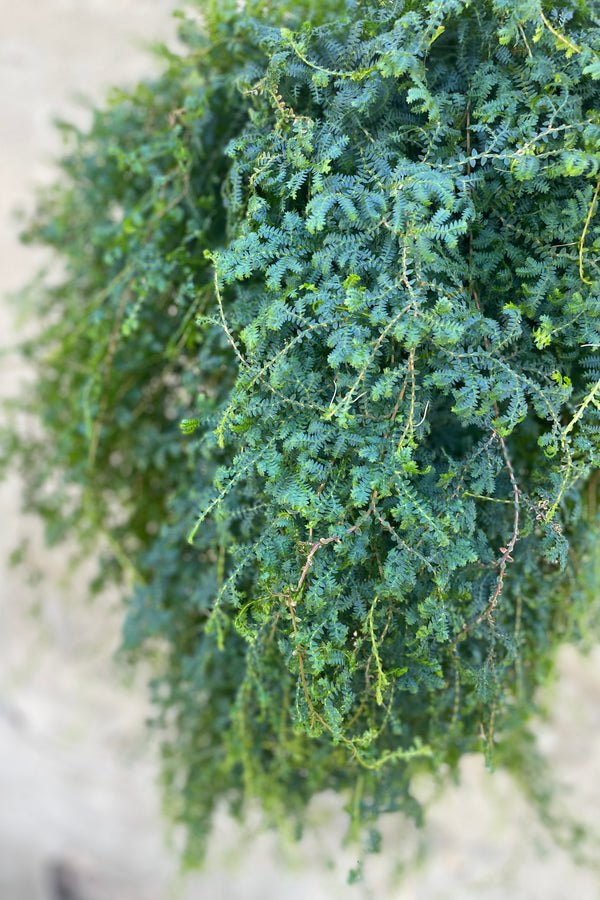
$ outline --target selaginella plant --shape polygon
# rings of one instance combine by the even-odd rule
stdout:
[[[597,468],[600,462],[600,27],[594,2],[528,0],[351,0],[311,5],[284,2],[206,11],[203,27],[182,22],[185,53],[163,52],[164,74],[130,92],[115,93],[87,131],[63,128],[69,145],[60,182],[43,196],[26,238],[57,248],[65,264],[62,281],[36,281],[23,296],[41,328],[25,348],[38,374],[16,405],[40,419],[39,437],[7,432],[5,456],[26,472],[26,506],[44,515],[51,540],[75,535],[89,551],[101,540],[101,582],[114,577],[126,586],[125,652],[151,656],[171,815],[188,828],[190,858],[199,856],[217,803],[239,812],[258,799],[268,818],[301,821],[309,799],[326,788],[343,794],[359,826],[392,809],[420,815],[410,784],[417,770],[450,776],[469,751],[522,772],[527,764],[526,728],[561,641],[579,638],[591,615]]]

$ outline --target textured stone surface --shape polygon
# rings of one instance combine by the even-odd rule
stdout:
[[[282,854],[271,834],[252,841],[224,817],[218,819],[206,872],[186,881],[178,879],[176,857],[169,851],[159,809],[155,759],[143,727],[147,711],[142,677],[127,680],[111,659],[119,637],[120,612],[117,598],[108,596],[90,605],[85,596],[85,577],[77,576],[66,582],[64,550],[45,551],[37,523],[20,514],[17,481],[0,486],[0,561],[25,536],[32,538],[27,560],[38,577],[31,584],[22,572],[0,567],[0,900],[273,900],[347,900],[476,900],[595,900],[600,894],[599,873],[577,868],[564,852],[554,848],[516,789],[501,772],[491,777],[477,758],[465,761],[462,783],[433,804],[428,832],[420,839],[400,820],[385,822],[384,854],[368,861],[363,885],[347,887],[344,876],[356,862],[352,849],[338,850],[346,821],[331,797],[314,804],[313,821],[302,844]],[[73,100],[78,94],[98,98],[109,84],[128,82],[152,69],[141,43],[174,34],[170,0],[0,0],[0,293],[13,290],[28,279],[40,261],[40,255],[19,246],[9,210],[30,204],[32,186],[52,177],[51,158],[60,148],[50,125],[54,115],[85,121],[86,111]],[[551,702],[557,713],[540,730],[544,749],[567,788],[564,805],[600,830],[600,653],[583,661],[567,647],[561,658],[560,677]],[[0,357],[0,392],[8,393],[28,374],[13,357]],[[397,882],[399,863],[417,848],[420,840],[428,860]],[[14,326],[4,300],[0,305],[0,345],[10,345]]]

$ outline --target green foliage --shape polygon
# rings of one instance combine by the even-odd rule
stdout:
[[[224,5],[209,13],[205,34],[183,21],[186,54],[163,53],[164,75],[130,93],[116,93],[85,134],[68,128],[63,180],[43,198],[27,238],[58,248],[66,267],[60,284],[35,283],[28,294],[41,333],[25,347],[37,370],[36,382],[16,404],[41,419],[40,437],[7,437],[7,455],[27,472],[27,506],[45,516],[52,540],[75,534],[86,546],[108,538],[102,576],[129,580],[124,647],[133,656],[150,652],[172,816],[188,827],[190,858],[200,855],[215,805],[224,800],[237,813],[256,797],[270,818],[298,819],[314,793],[330,787],[346,795],[357,826],[395,809],[421,816],[409,787],[415,770],[449,774],[473,750],[518,769],[538,686],[548,679],[559,642],[580,637],[591,614],[597,469],[600,462],[600,233],[597,204],[600,187],[600,33],[595,4],[451,0],[323,3],[272,7],[255,18]]]

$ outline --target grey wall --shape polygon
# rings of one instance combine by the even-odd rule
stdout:
[[[114,665],[111,654],[118,642],[120,615],[117,596],[87,602],[84,576],[66,579],[64,550],[45,551],[37,523],[19,514],[18,481],[14,479],[0,487],[0,900],[57,900],[61,895],[76,900],[156,900],[203,898],[214,900],[323,900],[377,898],[405,900],[565,900],[595,900],[600,894],[598,875],[576,868],[563,852],[553,849],[531,811],[502,772],[490,777],[478,758],[465,761],[462,784],[433,804],[428,832],[421,839],[428,860],[399,883],[393,880],[399,865],[420,843],[409,826],[395,819],[385,823],[385,854],[368,862],[363,886],[346,887],[345,874],[355,861],[353,849],[338,850],[345,820],[333,798],[323,798],[313,809],[314,824],[303,843],[282,856],[272,835],[251,842],[224,817],[219,817],[206,873],[185,882],[177,878],[175,857],[167,848],[155,783],[156,761],[144,730],[146,707],[143,672],[129,681]],[[86,120],[73,98],[79,92],[99,98],[107,84],[131,81],[152,66],[140,42],[174,34],[169,0],[0,0],[0,295],[27,281],[41,257],[19,246],[9,210],[30,203],[32,186],[52,177],[51,157],[59,148],[50,123],[55,114]],[[600,828],[600,654],[583,662],[569,649],[561,657],[560,680],[551,703],[557,714],[540,729],[542,744],[560,776],[569,786],[564,803]],[[32,538],[28,561],[37,576],[32,584],[23,571],[9,571],[3,562],[14,545],[24,536]],[[14,357],[0,358],[0,393],[9,394],[27,373]],[[11,344],[14,328],[6,301],[0,304],[0,345]]]

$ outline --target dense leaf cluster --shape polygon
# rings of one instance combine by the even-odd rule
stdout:
[[[152,650],[173,815],[188,826],[192,855],[202,844],[215,804],[225,799],[235,809],[256,796],[268,812],[299,817],[310,797],[325,787],[348,793],[358,822],[395,808],[418,814],[409,785],[414,770],[453,771],[464,753],[480,750],[512,764],[537,686],[547,678],[558,642],[576,636],[590,599],[582,579],[596,513],[594,473],[600,462],[600,88],[600,25],[595,4],[565,0],[549,7],[537,0],[364,0],[318,6],[280,3],[255,17],[222,7],[201,31],[184,22],[185,54],[164,52],[164,75],[130,93],[116,93],[87,133],[72,131],[62,182],[44,197],[28,237],[59,249],[67,270],[61,282],[33,284],[28,297],[44,329],[26,349],[38,368],[34,388],[17,403],[42,419],[41,437],[9,438],[8,452],[28,472],[27,504],[45,516],[52,536],[110,541],[102,573],[130,579],[125,648]]]

